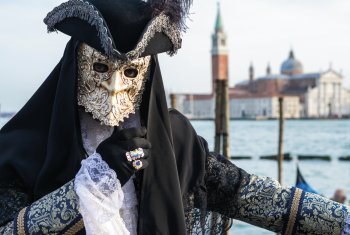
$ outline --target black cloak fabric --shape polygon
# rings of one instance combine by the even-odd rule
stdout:
[[[51,74],[27,103],[0,131],[0,181],[5,182],[17,181],[34,201],[56,189],[74,178],[80,167],[81,160],[85,157],[81,137],[76,96],[77,61],[76,57],[79,41],[72,39],[68,43],[63,57]],[[188,122],[179,113],[175,112],[169,117],[161,75],[157,57],[153,55],[152,60],[151,79],[146,85],[141,106],[141,118],[148,131],[147,138],[152,144],[148,168],[139,174],[140,184],[139,222],[139,234],[186,234],[183,198],[190,189],[203,186],[206,152],[204,145]]]

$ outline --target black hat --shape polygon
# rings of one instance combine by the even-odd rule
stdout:
[[[185,30],[184,21],[187,15],[191,0],[151,0],[147,1],[137,0],[70,0],[67,2],[63,3],[50,12],[44,20],[48,27],[49,32],[58,30],[77,39],[86,43],[110,57],[114,58],[131,60],[140,57],[166,52],[172,56],[181,46],[181,30]]]

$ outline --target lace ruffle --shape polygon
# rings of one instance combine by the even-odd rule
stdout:
[[[80,111],[81,130],[84,148],[87,152],[91,156],[82,162],[82,167],[77,176],[84,182],[83,187],[84,190],[91,190],[94,192],[93,197],[97,196],[96,201],[101,208],[108,207],[114,197],[113,207],[107,208],[107,210],[104,216],[110,215],[110,219],[116,214],[120,215],[122,223],[118,223],[123,227],[126,228],[128,232],[126,234],[137,235],[138,201],[136,195],[134,183],[132,179],[131,179],[121,188],[115,172],[104,162],[99,154],[95,153],[96,148],[100,143],[111,135],[113,131],[113,127],[102,125],[88,114],[83,111]],[[123,128],[128,128],[139,125],[136,113],[130,117],[127,122],[123,122]],[[90,207],[89,202],[79,196],[80,202]],[[89,209],[89,213],[96,213],[93,208]],[[85,224],[89,223],[83,213],[84,221]],[[99,234],[100,231],[94,231],[90,234]],[[125,234],[120,232],[113,232],[112,234]],[[111,215],[109,210],[113,210]]]
[[[109,168],[106,162],[104,162],[99,154],[95,153],[82,162],[82,166],[75,178],[75,190],[79,198],[79,211],[83,217],[86,231],[86,234],[90,235],[115,234],[130,234],[126,227],[123,220],[120,216],[119,211],[122,206],[124,195],[119,180],[118,180],[115,172]]]
[[[133,179],[130,179],[122,188],[124,195],[123,205],[122,206],[119,211],[120,215],[123,219],[126,226],[131,235],[136,235],[137,233],[138,210],[138,201],[134,184]]]

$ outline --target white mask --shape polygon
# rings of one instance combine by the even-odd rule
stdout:
[[[78,104],[84,107],[86,112],[91,113],[94,119],[100,120],[101,124],[112,126],[118,126],[126,118],[138,108],[141,102],[142,94],[145,83],[149,75],[150,61],[150,56],[139,58],[128,62],[117,60],[112,60],[98,51],[84,43],[79,46],[78,57]]]

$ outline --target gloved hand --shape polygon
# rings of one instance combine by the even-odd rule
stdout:
[[[125,184],[136,171],[131,162],[127,161],[126,153],[135,149],[142,148],[144,152],[144,157],[140,159],[142,162],[142,169],[146,168],[148,165],[147,159],[149,155],[149,149],[152,147],[149,141],[145,139],[146,133],[146,128],[142,127],[140,128],[131,128],[119,130],[116,127],[115,130],[111,136],[105,140],[97,147],[96,152],[100,154],[103,160],[115,171],[120,182],[122,186]]]

